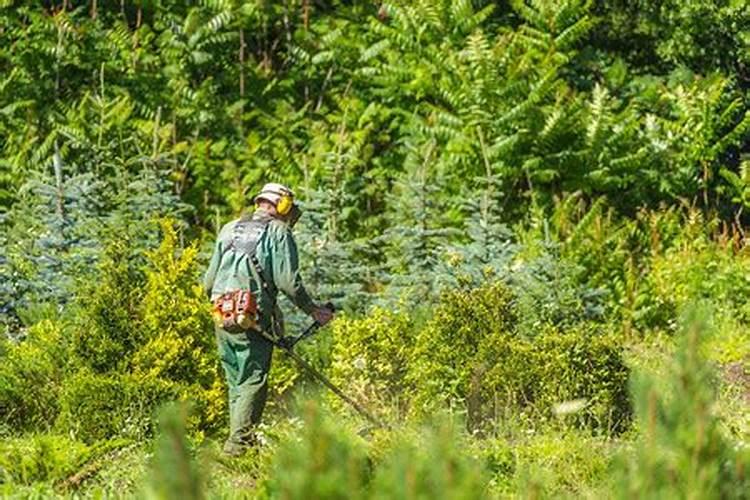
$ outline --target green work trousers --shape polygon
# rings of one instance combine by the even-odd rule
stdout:
[[[268,376],[271,363],[273,344],[254,332],[233,334],[217,327],[216,334],[221,361],[227,379],[230,423],[230,432],[224,448],[229,453],[241,450],[253,441],[253,429],[260,421],[268,393]]]

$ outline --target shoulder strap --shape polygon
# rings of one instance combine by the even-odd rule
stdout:
[[[272,297],[276,297],[276,289],[274,283],[266,276],[265,272],[256,255],[257,247],[263,235],[272,219],[272,217],[255,213],[257,214],[244,214],[234,226],[231,240],[227,246],[222,252],[222,256],[230,251],[238,251],[247,255],[260,280],[259,285]]]
[[[257,258],[254,254],[250,256],[250,260],[259,277],[260,281],[260,285],[269,295],[273,300],[275,302],[276,293],[277,291],[274,283],[266,277],[265,272]]]

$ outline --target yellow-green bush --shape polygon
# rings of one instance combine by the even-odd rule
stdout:
[[[209,385],[216,376],[217,360],[213,330],[208,301],[199,284],[199,272],[197,262],[197,248],[194,244],[180,251],[177,245],[177,236],[170,225],[163,224],[164,239],[157,249],[147,254],[149,265],[145,271],[146,281],[144,294],[140,307],[140,324],[143,340],[134,353],[131,363],[133,372],[142,376],[205,383]]]
[[[198,407],[190,424],[194,430],[196,426],[203,428],[215,428],[225,417],[226,396],[222,387],[213,325],[210,314],[208,301],[199,285],[199,268],[197,260],[197,247],[193,245],[180,251],[177,244],[177,236],[170,224],[162,224],[164,236],[161,246],[147,255],[149,265],[145,271],[146,284],[142,301],[139,308],[141,335],[142,341],[135,349],[129,364],[130,371],[147,385],[152,381],[170,381],[178,384],[177,394],[180,399],[194,401]]]
[[[104,300],[98,298],[80,306],[85,323],[77,322],[77,328],[88,325],[89,330],[76,332],[75,346],[84,369],[74,374],[66,383],[61,403],[62,412],[57,424],[62,428],[74,430],[82,439],[89,441],[117,434],[135,435],[150,432],[154,409],[161,403],[174,399],[194,401],[198,409],[191,423],[192,430],[216,427],[224,418],[226,397],[220,381],[213,329],[206,299],[199,287],[199,272],[196,246],[179,249],[177,236],[171,224],[162,223],[163,239],[158,248],[146,254],[147,262],[136,288],[125,293],[125,303],[112,302],[105,308]],[[105,260],[100,270],[104,290],[133,286],[120,281],[133,273],[111,260]],[[86,335],[95,331],[96,343]]]
[[[119,373],[99,374],[87,370],[83,370],[65,379],[65,384],[60,396],[60,412],[56,425],[59,431],[74,435],[80,440],[89,443],[115,436],[141,438],[151,434],[153,430],[152,424],[155,411],[162,403],[178,397],[178,388],[175,384],[159,379],[142,379],[132,375]]]
[[[134,257],[128,241],[116,239],[106,242],[105,251],[92,278],[82,282],[76,291],[74,306],[71,311],[73,325],[70,332],[71,354],[76,365],[101,373],[113,370],[126,370],[129,358],[141,339],[138,310],[143,294],[144,279],[141,265]]]
[[[0,343],[0,422],[17,430],[40,428],[45,429],[51,427],[58,411],[58,399],[67,358],[61,325],[45,319],[29,328],[25,340],[19,343],[14,343],[4,339]]]
[[[331,369],[332,378],[334,382],[341,385],[358,400],[379,406],[402,407],[409,403],[402,398],[408,398],[409,391],[406,377],[411,359],[414,333],[407,313],[376,308],[366,317],[355,319],[344,318],[338,319],[333,323],[334,342]]]
[[[154,409],[163,402],[174,399],[193,401],[198,411],[190,424],[192,431],[214,429],[226,419],[226,395],[219,372],[213,329],[206,299],[197,285],[199,271],[196,246],[178,249],[177,236],[170,223],[163,223],[163,243],[156,249],[146,254],[145,266],[132,256],[125,242],[112,242],[93,277],[81,285],[72,309],[73,318],[59,324],[46,320],[30,327],[27,339],[17,344],[5,341],[2,345],[3,361],[0,365],[0,421],[14,429],[36,429],[54,424],[60,431],[72,432],[87,443],[115,435],[139,436],[150,432]]]
[[[620,355],[622,345],[614,337],[600,332],[598,328],[584,324],[572,327],[563,332],[552,326],[544,326],[532,337],[519,336],[514,329],[513,297],[503,285],[497,284],[470,291],[456,291],[446,294],[434,312],[432,320],[418,334],[408,377],[416,388],[414,408],[417,413],[428,413],[443,405],[456,406],[466,411],[469,426],[473,428],[492,422],[497,415],[512,409],[540,417],[553,417],[557,403],[584,398],[586,407],[568,417],[575,423],[602,429],[621,430],[629,421],[629,405],[627,393],[628,371]]]
[[[4,440],[0,441],[0,484],[6,483],[15,484],[28,484],[53,480],[59,480],[74,472],[90,455],[91,450],[88,446],[67,436],[49,435],[38,435]]]

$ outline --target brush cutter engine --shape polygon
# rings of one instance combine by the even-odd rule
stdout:
[[[258,317],[258,313],[257,300],[251,290],[240,290],[228,291],[216,298],[213,303],[213,315],[216,325],[221,328],[230,333],[239,333],[247,331],[251,329],[257,329]]]

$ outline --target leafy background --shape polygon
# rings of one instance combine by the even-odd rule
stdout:
[[[637,1],[347,1],[0,0],[0,321],[5,332],[0,343],[0,491],[15,495],[279,496],[283,497],[682,496],[741,498],[747,494],[750,364],[750,261],[744,239],[750,195],[749,110],[750,14],[743,0]],[[302,354],[392,427],[358,434],[358,419],[280,356],[276,356],[264,447],[239,461],[216,456],[226,421],[224,388],[199,279],[218,228],[250,205],[253,193],[267,180],[293,185],[306,213],[296,229],[307,286],[321,300],[333,299],[342,314],[320,337],[301,347]],[[296,330],[308,321],[289,309],[288,328]],[[175,400],[191,404],[165,411],[159,424],[158,407]]]

